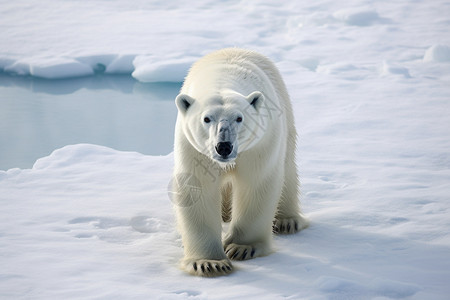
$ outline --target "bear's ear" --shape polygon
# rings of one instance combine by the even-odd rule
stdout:
[[[189,108],[195,101],[193,98],[185,94],[180,94],[175,98],[176,105],[178,109],[181,113],[185,113]]]
[[[258,111],[262,104],[264,100],[264,96],[261,92],[257,91],[253,92],[247,96],[247,99],[250,104],[251,105]]]

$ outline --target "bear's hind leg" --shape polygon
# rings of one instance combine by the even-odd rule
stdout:
[[[301,213],[299,202],[297,196],[290,195],[286,195],[284,189],[283,191],[273,225],[273,232],[280,234],[292,234],[302,230],[308,227],[309,223],[308,219]]]
[[[287,156],[285,166],[284,184],[273,226],[274,233],[285,234],[290,234],[295,233],[309,226],[309,222],[307,219],[301,212],[299,200],[299,185],[296,166],[295,163],[295,157],[294,152],[295,147],[291,145],[291,150],[287,152]]]

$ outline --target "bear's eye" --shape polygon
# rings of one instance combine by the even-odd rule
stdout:
[[[206,117],[204,119],[205,124],[206,123],[210,123],[211,122],[210,118]]]
[[[238,117],[236,120],[236,122],[240,123],[240,121],[241,123],[243,119],[242,118],[242,117]]]

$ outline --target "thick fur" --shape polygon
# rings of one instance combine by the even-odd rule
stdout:
[[[244,260],[271,253],[272,230],[278,233],[294,233],[306,227],[308,223],[299,210],[299,185],[295,161],[296,133],[292,108],[284,82],[274,64],[267,58],[255,52],[240,49],[230,48],[211,53],[194,64],[188,74],[176,102],[179,111],[175,130],[175,159],[174,178],[180,178],[179,174],[188,174],[194,178],[195,185],[184,182],[175,182],[173,188],[178,225],[182,237],[185,255],[181,267],[192,275],[213,276],[228,274],[234,269],[230,260]],[[216,144],[228,141],[233,150],[229,155],[219,156]],[[230,222],[229,231],[222,241],[222,220]]]

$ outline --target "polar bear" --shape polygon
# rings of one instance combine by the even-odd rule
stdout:
[[[184,249],[184,257],[181,263],[183,269],[192,274],[202,276],[215,276],[228,274],[234,269],[230,260],[245,260],[271,253],[272,233],[294,233],[308,226],[307,219],[301,214],[299,206],[299,184],[295,161],[296,141],[296,132],[291,104],[285,85],[275,65],[267,58],[255,52],[236,48],[228,48],[206,55],[192,66],[175,101],[178,111],[175,133],[174,150],[174,178],[172,186],[173,200]],[[222,238],[222,221],[230,222],[227,234]]]

